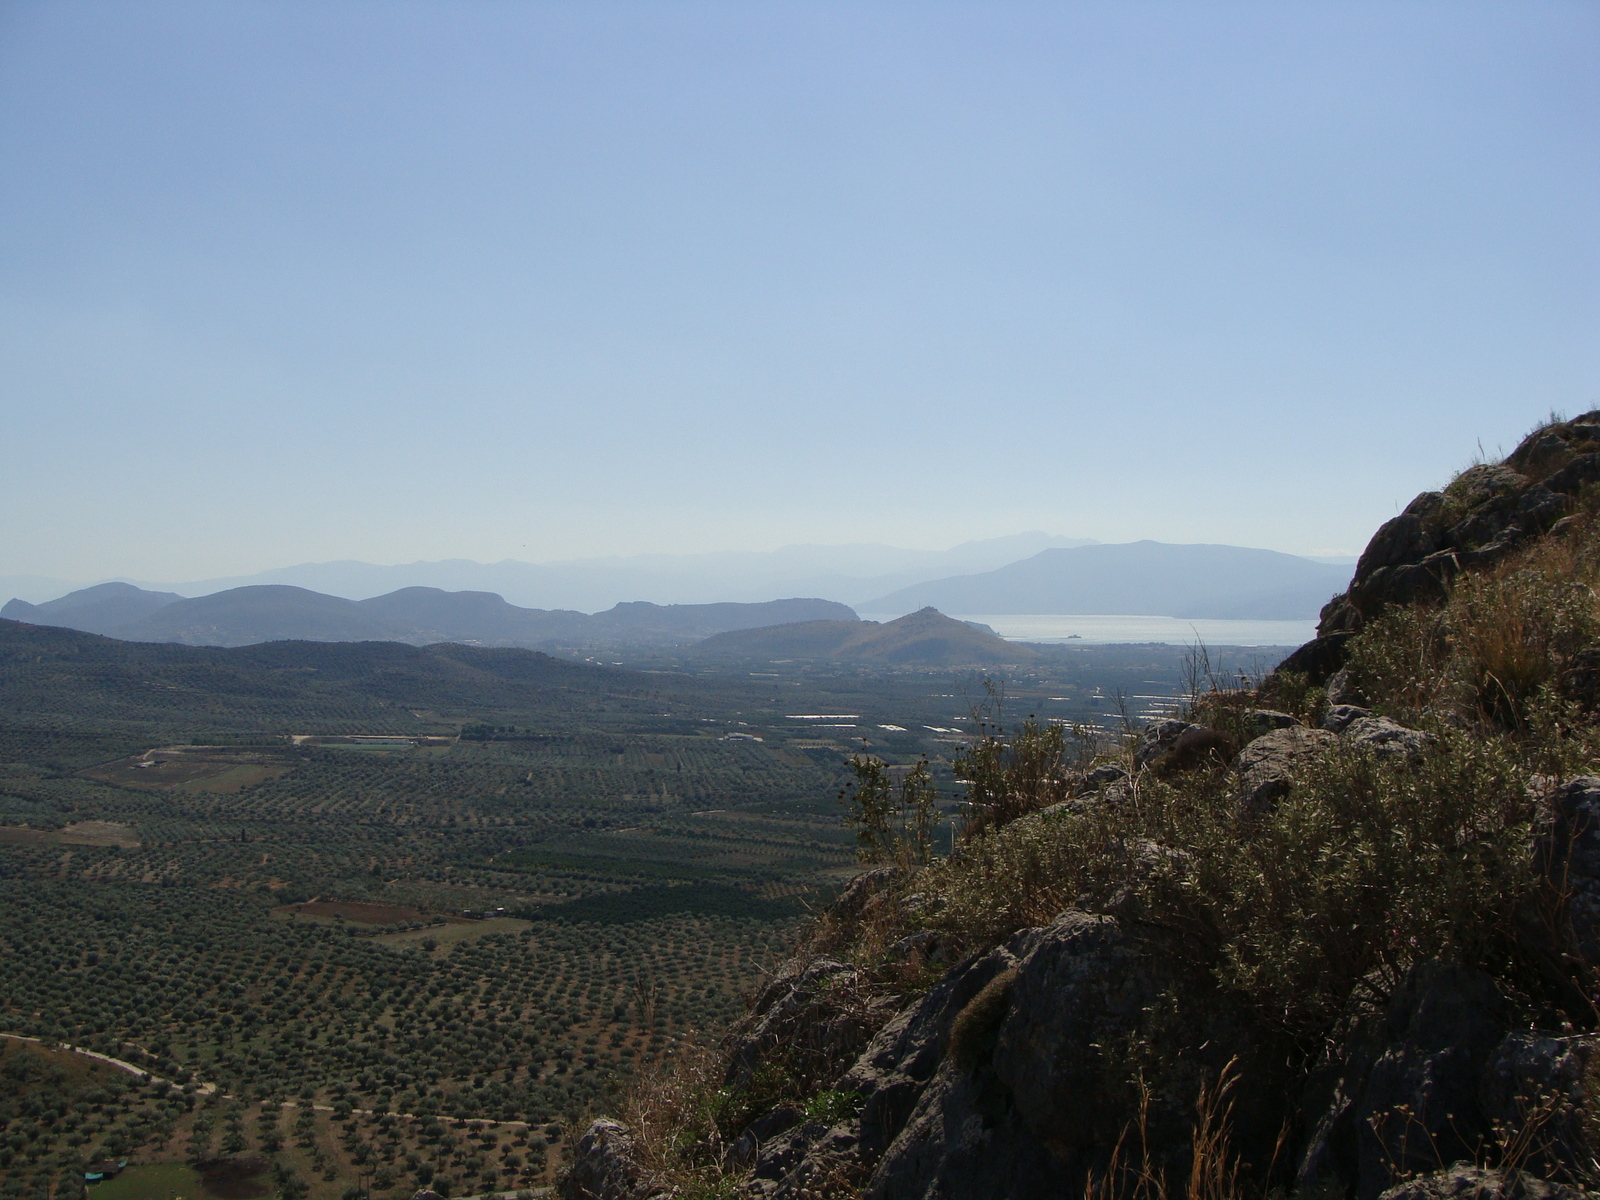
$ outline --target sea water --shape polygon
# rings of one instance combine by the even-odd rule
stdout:
[[[1043,643],[1115,644],[1120,643],[1160,643],[1189,645],[1199,641],[1208,646],[1255,646],[1296,647],[1316,636],[1316,620],[1245,620],[1199,619],[1127,615],[977,614],[951,614],[992,628],[998,635],[1009,640]],[[862,613],[863,619],[883,621],[894,617]]]

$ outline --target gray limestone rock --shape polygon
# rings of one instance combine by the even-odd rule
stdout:
[[[1176,719],[1167,719],[1150,725],[1144,730],[1134,754],[1135,767],[1147,766],[1169,750],[1183,733],[1194,727],[1191,723]]]
[[[1578,1200],[1589,1193],[1541,1179],[1520,1170],[1499,1171],[1480,1168],[1468,1163],[1459,1164],[1410,1179],[1383,1192],[1379,1200]]]
[[[1251,709],[1242,713],[1242,722],[1250,738],[1259,737],[1278,729],[1299,725],[1299,719],[1290,714],[1274,710],[1264,709]]]
[[[838,1083],[838,1089],[865,1097],[860,1118],[861,1152],[869,1163],[877,1160],[900,1133],[913,1108],[940,1065],[953,1021],[966,1005],[997,976],[1018,966],[1017,951],[1026,948],[1029,939],[1021,934],[1006,945],[956,966],[921,1000],[898,1013],[883,1026],[860,1057]]]
[[[1582,487],[1600,479],[1600,453],[1588,453],[1577,458],[1544,480],[1543,485],[1548,490],[1568,496],[1575,496]]]
[[[1356,720],[1373,716],[1369,709],[1350,704],[1332,704],[1327,711],[1321,725],[1323,729],[1336,734],[1342,733]]]
[[[672,1193],[662,1182],[651,1177],[640,1164],[631,1131],[622,1123],[601,1117],[590,1124],[574,1149],[572,1164],[562,1172],[557,1187],[561,1200],[663,1200]]]
[[[1327,701],[1331,705],[1347,705],[1360,707],[1366,704],[1367,700],[1353,680],[1348,667],[1336,671],[1328,680],[1326,686]]]
[[[1103,764],[1087,772],[1074,790],[1074,795],[1081,797],[1101,790],[1108,786],[1128,778],[1128,770],[1119,764]]]
[[[1535,857],[1555,896],[1564,901],[1561,906],[1565,920],[1563,933],[1570,939],[1570,951],[1590,967],[1600,965],[1600,776],[1589,775],[1576,778],[1556,787],[1546,803],[1542,827],[1535,841]]]
[[[1479,971],[1428,960],[1411,968],[1381,1019],[1358,1022],[1328,1061],[1314,1071],[1306,1092],[1307,1132],[1299,1163],[1297,1188],[1302,1191],[1353,1189],[1357,1200],[1373,1200],[1407,1174],[1430,1171],[1461,1158],[1472,1159],[1483,1147],[1498,1109],[1485,1106],[1485,1084],[1512,1024],[1513,1009],[1493,979]]]
[[[1350,743],[1367,748],[1383,758],[1403,758],[1413,762],[1417,761],[1426,749],[1437,741],[1433,735],[1402,726],[1388,718],[1367,715],[1353,719],[1344,728],[1343,735]]]
[[[853,966],[824,957],[788,963],[762,990],[751,1013],[728,1035],[726,1084],[742,1087],[763,1057],[780,1048],[794,1071],[826,1071],[828,1062],[851,1059],[867,1043],[883,1015],[876,1012],[871,999],[855,994],[859,974]]]
[[[1571,1171],[1593,1158],[1584,1134],[1585,1082],[1594,1045],[1586,1039],[1518,1029],[1507,1034],[1493,1054],[1479,1083],[1479,1103],[1491,1128],[1523,1129],[1536,1122],[1536,1129],[1520,1165],[1541,1177]]]
[[[1291,790],[1297,765],[1319,753],[1335,741],[1335,734],[1298,725],[1274,731],[1256,739],[1245,746],[1234,765],[1240,779],[1235,795],[1241,809],[1250,814],[1259,815],[1268,811]]]
[[[878,1200],[950,1200],[980,1196],[1035,1198],[1081,1196],[1090,1172],[1105,1169],[1112,1146],[1140,1119],[1141,1103],[1126,1060],[1126,1046],[1159,1030],[1168,1063],[1143,1115],[1157,1165],[1175,1179],[1185,1176],[1196,1095],[1202,1085],[1235,1056],[1269,1103],[1248,1099],[1234,1110],[1234,1139],[1244,1152],[1266,1160],[1283,1117],[1273,1081],[1282,1050],[1265,1051],[1208,979],[1188,974],[1167,955],[1154,951],[1110,917],[1070,911],[1051,925],[1013,938],[1004,955],[977,960],[961,983],[965,1004],[948,995],[937,1006],[951,1027],[948,1053],[925,1052],[926,1083],[898,1097],[905,1117],[874,1172],[866,1194]],[[881,1082],[863,1114],[863,1146],[876,1098],[892,1086]]]

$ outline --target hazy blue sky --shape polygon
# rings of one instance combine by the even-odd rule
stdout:
[[[186,579],[316,559],[525,558],[875,540],[927,547],[1032,528],[1109,540],[1221,541],[1309,553],[1351,551],[1415,492],[1515,438],[1549,410],[1600,407],[1600,4],[1275,0],[1271,3],[603,3],[4,1],[0,14],[0,572]]]

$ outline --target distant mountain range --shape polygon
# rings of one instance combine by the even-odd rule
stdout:
[[[64,627],[135,641],[231,647],[287,639],[318,641],[393,641],[419,645],[456,641],[488,646],[588,646],[689,643],[724,631],[815,620],[857,622],[856,614],[845,605],[816,599],[664,606],[640,602],[620,604],[600,614],[520,608],[493,594],[410,587],[359,602],[286,585],[245,586],[195,598],[144,590],[128,584],[109,582],[37,606],[14,598],[0,610],[0,616],[32,624]]]
[[[1031,557],[993,570],[918,583],[856,605],[867,614],[903,613],[930,606],[953,614],[1109,614],[1224,619],[1287,620],[1312,618],[1348,581],[1351,568],[1266,550],[1219,545],[1179,545],[1144,541],[1046,549]]]
[[[923,666],[981,666],[1024,663],[1038,658],[1037,652],[1026,646],[1005,641],[991,631],[946,616],[931,607],[888,622],[823,620],[720,633],[696,644],[690,653],[697,658],[762,660],[818,659]]]
[[[911,665],[992,665],[1029,661],[1038,656],[1032,649],[1003,641],[990,630],[926,609],[886,623],[862,622],[848,606],[817,599],[665,606],[633,601],[597,614],[519,608],[492,594],[413,587],[358,602],[285,585],[246,586],[192,599],[113,582],[85,589],[39,606],[13,599],[0,612],[0,617],[41,626],[56,626],[133,641],[233,648],[273,641],[442,643],[463,642],[492,647],[587,646],[696,643],[695,654],[708,658],[799,658]]]
[[[824,596],[844,603],[885,593],[924,580],[989,570],[1051,548],[1091,544],[1091,540],[1033,532],[970,542],[942,551],[913,550],[878,544],[792,545],[769,551],[592,558],[539,564],[510,560],[489,564],[458,560],[382,566],[356,561],[309,563],[244,576],[142,586],[191,598],[253,585],[288,585],[356,601],[414,587],[496,593],[514,605],[595,613],[623,601],[647,600],[661,605],[767,601],[775,596]],[[11,595],[38,602],[60,596],[80,585],[34,576],[0,577],[0,597]]]
[[[556,564],[444,562],[382,567],[357,562],[309,564],[219,586],[173,585],[155,590],[125,583],[97,584],[39,604],[16,600],[2,611],[9,617],[134,638],[229,645],[282,637],[399,639],[415,643],[463,639],[491,645],[602,644],[622,640],[688,640],[736,629],[814,619],[855,619],[851,609],[890,617],[931,607],[950,614],[1150,615],[1182,618],[1309,619],[1347,582],[1351,566],[1262,550],[1221,545],[1089,544],[1037,533],[970,543],[942,552],[905,551],[883,546],[795,546],[765,554],[665,555]],[[576,599],[525,607],[527,596],[610,597],[601,612]],[[770,604],[831,604],[833,609],[765,609]],[[773,602],[771,595],[827,597],[825,600]]]

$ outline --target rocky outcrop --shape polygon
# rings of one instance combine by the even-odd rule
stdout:
[[[1233,1061],[1267,1084],[1259,1094],[1270,1098],[1282,1051],[1263,1049],[1261,1040],[1204,978],[1193,977],[1111,917],[1071,911],[1050,926],[1022,931],[1000,946],[954,967],[932,991],[891,1018],[834,1086],[860,1100],[859,1116],[830,1126],[802,1122],[792,1106],[761,1115],[734,1148],[749,1167],[752,1193],[780,1200],[826,1179],[854,1179],[879,1200],[1077,1194],[1095,1171],[1103,1171],[1117,1137],[1142,1119],[1162,1159],[1150,1165],[1179,1177],[1186,1169],[1195,1095]],[[1235,1138],[1264,1164],[1282,1119],[1277,1104],[1248,1101],[1235,1110]],[[1144,1096],[1134,1084],[1130,1048],[1160,1043],[1159,1066],[1148,1069],[1156,1085]]]
[[[1466,470],[1442,492],[1424,492],[1374,534],[1358,562],[1350,586],[1323,609],[1316,639],[1293,652],[1278,669],[1300,672],[1321,685],[1342,667],[1347,639],[1387,606],[1441,598],[1448,583],[1460,570],[1488,568],[1541,535],[1556,530],[1581,490],[1600,481],[1600,410],[1535,431],[1503,463],[1479,465]]]
[[[622,1123],[606,1118],[600,1118],[592,1122],[575,1146],[572,1164],[563,1171],[558,1182],[558,1192],[563,1200],[663,1200],[672,1195],[671,1189],[648,1173],[640,1163],[632,1132]]]
[[[1327,686],[1317,729],[1266,703],[1306,712],[1319,698],[1299,681],[1219,710],[1215,727],[1172,718],[1146,728],[1126,759],[1072,775],[1072,797],[1019,819],[992,852],[971,841],[947,868],[870,871],[847,888],[813,944],[868,949],[861,965],[812,954],[774,975],[727,1042],[724,1084],[740,1101],[707,1142],[747,1197],[776,1200],[855,1194],[877,1200],[1042,1199],[1122,1192],[1134,1172],[1181,1192],[1196,1159],[1237,1165],[1243,1191],[1356,1200],[1430,1200],[1469,1196],[1566,1200],[1600,1177],[1590,1130],[1600,971],[1600,776],[1532,779],[1524,804],[1496,789],[1483,803],[1515,805],[1503,826],[1441,832],[1395,805],[1366,814],[1336,802],[1335,782],[1381,764],[1384,802],[1443,787],[1474,786],[1447,758],[1462,742],[1436,709],[1422,709],[1433,733],[1399,724],[1343,663],[1348,640],[1385,605],[1435,597],[1458,571],[1491,565],[1535,536],[1560,536],[1574,496],[1600,479],[1600,414],[1541,430],[1503,464],[1468,470],[1444,492],[1424,494],[1371,540],[1348,593],[1328,607],[1318,637],[1284,664]],[[630,1159],[623,1129],[597,1126],[584,1136],[563,1196],[644,1200],[655,1185]],[[989,925],[966,915],[989,880],[1026,899],[1010,912],[1072,910],[953,963]],[[1521,873],[1490,875],[1481,904],[1435,888],[1410,855],[1440,864],[1463,848]],[[1304,1004],[1258,981],[1295,968],[1302,944],[1320,953],[1333,981]],[[1578,708],[1600,709],[1600,649],[1567,656],[1555,685]],[[1200,1103],[1230,1077],[1225,1134],[1197,1156]],[[1342,870],[1348,861],[1403,862],[1392,896],[1384,878]],[[1200,837],[1166,816],[1189,802],[1207,824]],[[1322,888],[1359,892],[1361,906],[1324,905]],[[1308,864],[1279,877],[1264,854]],[[1401,836],[1381,844],[1365,832],[1376,825]],[[1341,821],[1357,826],[1351,839],[1326,836]]]
[[[1423,962],[1412,968],[1382,1017],[1358,1024],[1309,1078],[1304,1106],[1308,1117],[1296,1182],[1301,1189],[1353,1190],[1358,1200],[1374,1200],[1399,1177],[1433,1171],[1443,1162],[1493,1160],[1509,1150],[1527,1170],[1543,1177],[1570,1177],[1587,1168],[1589,1154],[1582,1130],[1583,1082],[1591,1051],[1588,1040],[1517,1028],[1518,1004],[1498,983],[1484,973],[1440,962]]]
[[[974,998],[997,978],[1016,969],[1019,938],[957,966],[922,999],[894,1016],[840,1081],[840,1088],[863,1097],[860,1128],[864,1156],[876,1160],[900,1133],[923,1090],[940,1065],[950,1040],[952,1024]]]
[[[1276,730],[1293,727],[1301,724],[1298,718],[1291,714],[1275,710],[1258,708],[1245,710],[1241,715],[1240,720],[1249,738],[1253,739],[1267,734]]]
[[[893,866],[884,866],[865,871],[853,878],[832,905],[831,912],[836,919],[847,921],[860,918],[903,874],[900,868]]]
[[[1240,809],[1250,815],[1260,815],[1268,811],[1289,792],[1294,783],[1297,767],[1335,741],[1335,735],[1324,730],[1295,725],[1256,738],[1241,751],[1235,764],[1239,779],[1235,795]]]
[[[1189,722],[1176,719],[1170,719],[1152,723],[1145,728],[1134,751],[1134,767],[1144,767],[1150,765],[1169,751],[1183,734],[1198,727]]]
[[[1373,716],[1371,710],[1352,704],[1341,703],[1330,705],[1324,716],[1321,727],[1333,733],[1342,733],[1356,720]]]
[[[1520,1170],[1496,1171],[1465,1164],[1458,1165],[1413,1178],[1382,1193],[1379,1200],[1578,1200],[1589,1193],[1540,1179]]]
[[[1074,787],[1074,797],[1083,797],[1103,790],[1110,786],[1127,780],[1129,776],[1127,769],[1119,764],[1102,764],[1086,772]]]
[[[1546,798],[1543,826],[1535,841],[1535,858],[1550,890],[1549,902],[1556,918],[1536,922],[1566,945],[1557,945],[1557,952],[1569,952],[1589,967],[1600,967],[1600,776],[1589,775],[1573,779],[1555,788]]]
[[[1342,731],[1347,743],[1368,749],[1379,758],[1399,758],[1413,763],[1419,760],[1423,752],[1438,740],[1430,734],[1403,726],[1388,718],[1368,715],[1354,718]]]
[[[857,986],[861,979],[856,967],[824,957],[790,961],[759,993],[752,1011],[730,1036],[727,1058],[727,1085],[735,1088],[744,1085],[760,1060],[781,1052],[789,1072],[801,1080],[827,1074],[832,1064],[854,1058],[888,1016],[883,998],[864,994]]]

